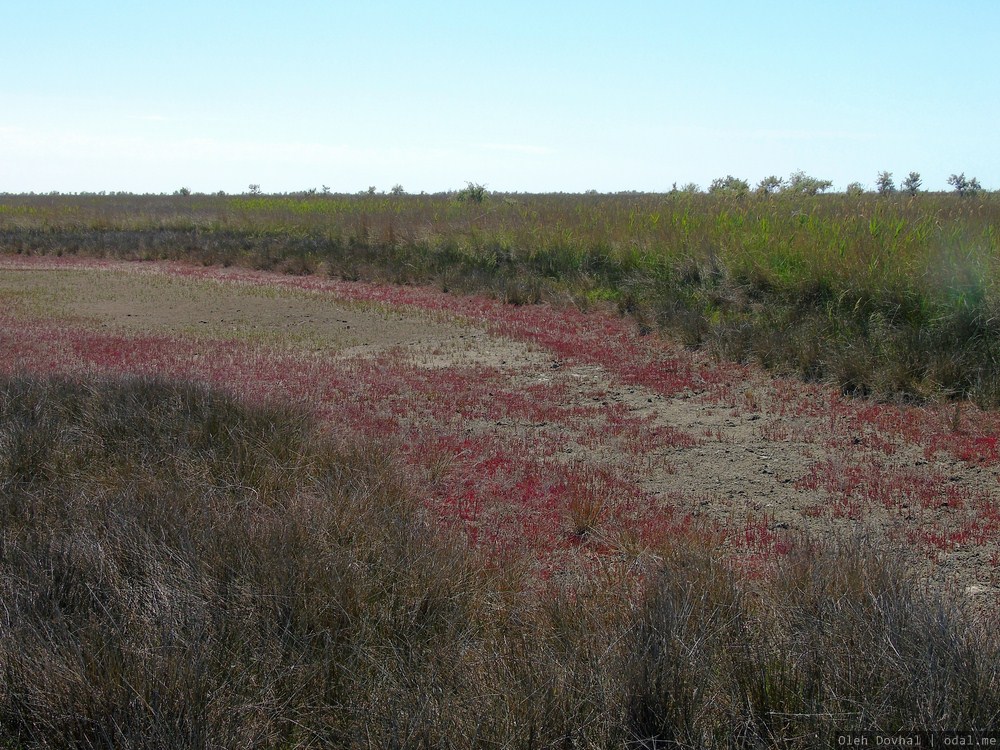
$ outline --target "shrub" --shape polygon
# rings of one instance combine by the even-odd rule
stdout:
[[[710,194],[722,195],[741,196],[749,194],[750,189],[747,181],[729,175],[725,178],[718,178],[712,181],[709,190]]]
[[[977,178],[966,178],[964,172],[960,174],[952,174],[947,181],[960,196],[964,197],[974,195],[980,192],[982,188]]]
[[[786,184],[784,180],[774,175],[771,175],[761,180],[756,187],[756,192],[761,195],[772,195],[779,192],[784,188]]]
[[[918,193],[922,183],[920,173],[911,171],[906,178],[901,184],[901,188],[912,196]]]
[[[786,184],[785,190],[793,194],[810,195],[815,195],[818,193],[824,192],[832,186],[832,181],[819,179],[808,175],[801,171],[796,171],[790,175]]]
[[[886,195],[894,193],[896,189],[894,181],[890,172],[884,171],[878,174],[876,181],[876,186],[877,190],[880,195]]]
[[[484,203],[488,196],[488,193],[484,185],[468,182],[467,187],[457,193],[456,198],[458,201],[479,204]]]

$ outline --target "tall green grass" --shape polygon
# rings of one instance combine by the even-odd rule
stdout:
[[[493,195],[481,204],[446,196],[0,196],[0,251],[12,253],[79,254],[142,259],[165,258],[404,283],[436,283],[449,290],[487,291],[516,304],[571,297],[580,305],[613,300],[645,326],[657,325],[690,346],[706,347],[729,359],[750,360],[840,384],[845,390],[888,398],[969,397],[987,406],[1000,403],[997,287],[1000,199],[994,193],[962,198],[952,194],[889,195],[729,196],[678,193],[663,195]]]
[[[383,449],[324,432],[306,412],[285,406],[250,407],[202,387],[145,379],[87,381],[10,378],[0,380],[0,739],[13,748],[246,747],[524,748],[821,747],[839,730],[985,729],[1000,721],[1000,644],[995,630],[967,615],[959,602],[921,592],[893,558],[858,544],[805,548],[782,563],[773,578],[748,582],[695,537],[655,551],[660,561],[632,586],[596,578],[563,588],[530,586],[516,570],[491,567],[433,525]]]

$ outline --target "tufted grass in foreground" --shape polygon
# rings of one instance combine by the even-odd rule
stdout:
[[[86,381],[21,377],[0,380],[0,735],[9,747],[398,747],[826,747],[835,730],[984,729],[1000,721],[1000,649],[992,618],[965,612],[954,600],[920,591],[893,557],[859,543],[799,546],[769,579],[746,581],[701,538],[682,538],[648,554],[656,561],[628,586],[597,579],[562,588],[522,580],[516,561],[503,570],[485,566],[460,541],[436,530],[384,447],[351,442],[349,425],[324,428],[298,406],[250,406],[201,386],[140,378]]]

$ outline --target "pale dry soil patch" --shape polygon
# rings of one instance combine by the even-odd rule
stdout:
[[[653,417],[651,424],[671,426],[699,439],[698,446],[668,448],[648,457],[641,486],[669,504],[691,513],[695,518],[736,529],[763,521],[768,530],[790,540],[863,537],[887,545],[904,555],[916,574],[934,588],[945,588],[973,600],[977,609],[994,610],[1000,603],[1000,576],[990,560],[1000,545],[967,545],[934,555],[915,549],[906,534],[917,523],[955,530],[976,513],[974,504],[958,510],[944,506],[888,509],[875,503],[865,506],[861,519],[821,512],[831,495],[825,489],[805,490],[799,484],[814,464],[831,460],[847,468],[870,458],[865,449],[845,450],[853,441],[830,431],[826,418],[792,416],[780,403],[787,389],[775,389],[775,381],[765,373],[751,373],[728,400],[718,401],[709,394],[684,394],[670,398],[640,387],[618,385],[600,366],[580,366],[523,374],[526,385],[540,378],[567,380],[572,395],[587,403],[595,389],[605,391],[607,404],[623,404],[631,415],[641,418]],[[961,495],[997,496],[1000,473],[996,466],[973,466],[941,454],[928,461],[918,446],[899,445],[895,453],[873,452],[873,456],[888,472],[898,470],[942,473]],[[566,460],[608,460],[607,450],[589,451],[567,439]]]
[[[377,305],[337,300],[324,293],[172,276],[165,274],[119,270],[13,269],[0,267],[0,303],[6,310],[35,318],[53,318],[123,333],[195,336],[206,340],[231,339],[318,352],[350,354],[373,354],[397,347],[467,350],[481,348],[466,344],[466,340],[486,336],[483,332],[453,322],[443,323],[414,311],[404,313]]]
[[[0,309],[33,319],[50,319],[124,333],[178,335],[206,340],[232,339],[333,357],[370,357],[390,352],[422,368],[496,367],[513,389],[544,383],[560,386],[564,406],[622,405],[629,416],[677,429],[698,439],[693,447],[666,447],[629,460],[642,467],[640,486],[667,504],[708,522],[738,527],[749,519],[763,519],[770,531],[789,536],[844,537],[863,532],[900,548],[921,576],[931,583],[955,588],[989,611],[1000,601],[1000,581],[990,561],[998,545],[954,549],[932,562],[924,552],[908,548],[904,532],[914,513],[932,513],[945,528],[960,523],[963,511],[869,509],[861,520],[817,514],[827,492],[802,490],[798,482],[815,462],[830,459],[848,464],[856,459],[822,438],[829,429],[821,418],[787,415],[780,407],[783,392],[769,376],[753,372],[723,400],[689,392],[670,398],[640,387],[622,385],[600,366],[562,364],[537,346],[492,336],[479,326],[434,313],[340,300],[327,293],[173,276],[151,264],[97,268],[41,267],[6,259],[0,265]],[[963,491],[997,493],[997,468],[972,466],[940,456],[928,462],[914,446],[902,446],[895,454],[878,457],[888,465],[943,472]],[[566,440],[558,460],[612,462],[617,459],[613,442],[595,446],[561,425],[532,424],[512,418],[495,422],[472,420],[469,430],[505,430],[530,441],[534,430],[562,431]]]

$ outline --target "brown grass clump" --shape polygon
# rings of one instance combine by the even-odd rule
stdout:
[[[369,447],[338,448],[322,437],[306,414],[287,408],[252,409],[202,388],[139,379],[91,384],[14,380],[3,383],[0,482],[5,630],[0,643],[0,733],[29,746],[300,746],[318,741],[346,743],[409,687],[419,715],[417,682],[434,671],[446,652],[438,642],[459,643],[476,621],[468,611],[479,608],[473,568],[422,524],[413,502],[385,457]]]
[[[898,562],[856,539],[840,546],[823,546],[792,553],[773,579],[752,584],[742,580],[707,550],[685,548],[668,559],[648,589],[636,623],[626,674],[627,723],[641,747],[833,747],[837,731],[955,731],[958,726],[984,730],[995,725],[1000,707],[999,645],[990,627],[978,628],[957,601],[919,593]]]

